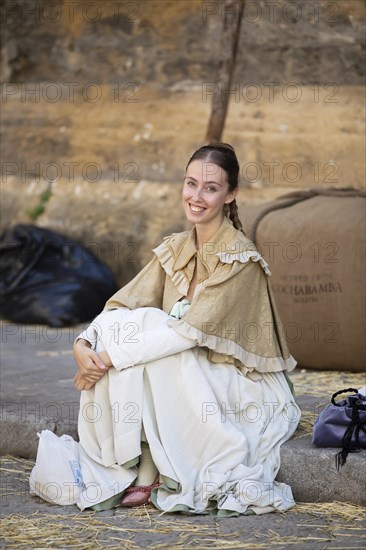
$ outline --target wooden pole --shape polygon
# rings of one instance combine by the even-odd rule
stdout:
[[[220,141],[222,136],[228,107],[229,97],[235,65],[235,61],[239,42],[241,22],[243,14],[245,0],[224,0],[222,13],[223,21],[223,28],[220,43],[220,56],[215,87],[213,91],[211,113],[205,139],[207,144],[214,141]]]

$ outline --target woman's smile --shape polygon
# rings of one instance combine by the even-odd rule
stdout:
[[[191,211],[195,214],[197,214],[201,213],[206,210],[206,208],[194,205],[195,204],[189,203],[188,202]]]

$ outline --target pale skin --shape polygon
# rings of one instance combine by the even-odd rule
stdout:
[[[197,250],[210,240],[222,223],[224,215],[223,211],[224,205],[233,201],[237,195],[238,189],[230,192],[226,172],[216,164],[200,160],[194,160],[188,166],[184,180],[182,195],[183,208],[187,219],[195,225]],[[75,387],[80,391],[91,389],[102,376],[113,366],[107,351],[97,353],[91,349],[90,343],[80,338],[74,346],[74,357],[78,367],[78,371],[74,378]],[[195,270],[192,278],[186,298],[191,302],[197,283],[197,275]]]

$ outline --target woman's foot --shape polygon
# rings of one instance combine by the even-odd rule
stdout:
[[[159,475],[157,475],[156,479],[151,485],[145,486],[132,486],[127,488],[120,502],[120,506],[132,507],[136,507],[145,504],[150,501],[151,490],[155,487],[159,485]]]

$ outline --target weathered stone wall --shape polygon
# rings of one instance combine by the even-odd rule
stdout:
[[[51,195],[36,223],[73,236],[92,246],[111,265],[123,283],[145,263],[163,235],[185,227],[179,198],[185,164],[193,150],[203,143],[215,81],[222,17],[236,17],[225,12],[221,1],[175,0],[90,1],[86,0],[15,0],[1,2],[3,26],[2,67],[2,185],[3,225],[31,221],[28,213],[40,204],[42,191],[50,187]],[[242,191],[239,204],[246,205],[264,201],[294,189],[317,186],[362,187],[364,182],[364,74],[363,69],[365,4],[363,0],[248,0],[242,21],[241,36],[228,116],[223,138],[235,146],[240,161]]]
[[[182,81],[189,80],[199,82],[214,79],[223,17],[238,17],[237,9],[229,14],[221,0],[14,0],[1,0],[5,38],[4,47],[8,68],[4,79],[16,82],[69,80],[73,77],[85,82],[112,83],[123,79],[162,86],[174,86],[179,88]],[[240,44],[236,75],[241,82],[296,81],[302,84],[317,81],[351,85],[362,84],[365,4],[363,0],[247,0],[242,20]]]

